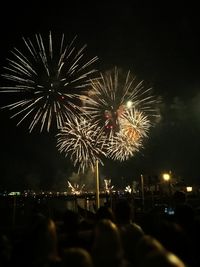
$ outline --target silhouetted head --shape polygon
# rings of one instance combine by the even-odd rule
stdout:
[[[80,267],[93,267],[93,263],[92,258],[88,251],[82,248],[77,247],[75,248],[72,247],[72,248],[65,249],[62,258],[62,262],[61,267],[63,266],[63,267],[67,266],[68,267],[75,267],[73,266]]]
[[[100,220],[105,219],[109,219],[113,222],[115,222],[115,218],[114,213],[110,207],[106,206],[102,206],[97,210],[96,215],[96,221],[98,222]]]
[[[114,212],[115,213],[116,221],[116,222],[120,224],[122,223],[122,224],[126,223],[130,223],[130,222],[132,219],[132,211],[131,206],[129,202],[127,200],[123,199],[123,200],[118,201],[116,204]]]

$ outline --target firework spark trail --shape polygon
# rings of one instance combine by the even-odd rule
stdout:
[[[31,122],[28,127],[30,132],[41,122],[40,131],[47,130],[48,132],[55,120],[57,129],[63,126],[65,119],[83,112],[81,105],[81,96],[84,95],[86,90],[90,84],[96,71],[95,69],[90,69],[91,65],[97,61],[97,56],[87,61],[84,54],[86,48],[85,44],[81,49],[77,49],[74,44],[76,37],[68,44],[65,44],[65,39],[63,34],[60,42],[56,40],[54,42],[50,31],[48,41],[43,40],[41,34],[35,34],[35,38],[22,38],[24,46],[23,52],[16,48],[11,51],[12,58],[7,59],[8,65],[4,68],[6,73],[2,74],[8,84],[0,87],[0,92],[5,93],[15,93],[14,97],[18,97],[18,100],[2,107],[7,108],[13,112],[11,118],[18,117],[18,125],[22,123],[27,117]]]
[[[104,149],[105,143],[105,138],[100,128],[94,124],[82,117],[75,117],[66,120],[65,126],[61,129],[59,134],[57,134],[57,146],[60,153],[64,152],[66,157],[69,155],[72,162],[73,162],[74,166],[78,165],[78,172],[82,172],[84,173],[87,168],[91,168],[94,170],[97,159],[103,166],[103,164],[101,157],[105,155]]]

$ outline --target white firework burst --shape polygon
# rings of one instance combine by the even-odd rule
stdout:
[[[72,194],[75,195],[80,195],[82,193],[85,186],[85,184],[81,185],[77,184],[79,183],[75,183],[72,185],[68,180],[68,188],[70,188]]]
[[[107,156],[113,159],[122,161],[126,160],[135,155],[135,154],[142,146],[143,139],[147,137],[151,126],[153,126],[155,122],[155,118],[159,117],[158,106],[159,100],[152,94],[152,88],[145,89],[143,81],[139,82],[136,81],[136,77],[132,77],[130,71],[125,75],[116,68],[111,71],[101,75],[101,78],[92,81],[92,88],[84,102],[84,108],[93,119],[95,123],[101,127],[107,135],[108,142],[107,151]]]
[[[124,135],[131,141],[131,140],[134,142],[138,142],[141,138],[148,137],[148,133],[151,126],[151,122],[145,114],[134,109],[126,109],[126,110],[119,119],[120,123],[120,132]]]
[[[11,102],[2,108],[7,108],[13,112],[11,118],[18,117],[18,125],[26,119],[29,119],[29,131],[31,132],[36,125],[40,124],[40,131],[46,130],[49,131],[51,126],[55,123],[56,127],[59,128],[63,126],[65,119],[82,112],[81,101],[81,96],[85,94],[85,90],[87,89],[96,70],[90,67],[97,60],[97,56],[86,61],[85,53],[86,45],[82,46],[80,49],[76,48],[75,43],[76,37],[68,43],[66,43],[64,34],[60,38],[53,39],[50,31],[48,38],[44,38],[39,34],[35,34],[34,38],[22,38],[23,42],[23,49],[14,48],[11,52],[11,56],[7,59],[8,65],[4,68],[6,73],[2,74],[6,81],[6,85],[0,87],[0,92],[5,93],[11,93]]]
[[[114,160],[124,161],[127,160],[135,155],[135,153],[139,151],[139,150],[142,146],[141,139],[136,141],[137,142],[133,142],[133,140],[129,138],[121,132],[117,132],[116,135],[109,139],[109,140],[106,152],[107,157],[108,157]]]
[[[152,88],[147,88],[147,90],[143,84],[143,81],[137,82],[136,77],[132,77],[130,71],[125,76],[115,67],[113,70],[104,74],[101,73],[101,77],[92,81],[92,88],[89,92],[88,97],[84,100],[85,109],[101,127],[103,127],[108,131],[114,133],[119,131],[121,126],[120,121],[121,116],[128,110],[137,110],[141,112],[150,118],[157,117],[158,113],[157,105],[158,101],[152,93]]]
[[[86,169],[90,168],[94,169],[96,165],[96,161],[103,165],[102,156],[106,156],[104,149],[106,145],[105,141],[105,137],[100,128],[98,127],[87,119],[83,117],[75,117],[73,118],[67,119],[65,125],[60,131],[57,135],[57,145],[59,152],[64,153],[66,157],[69,156],[74,165],[74,166],[78,166],[78,172],[85,172]]]

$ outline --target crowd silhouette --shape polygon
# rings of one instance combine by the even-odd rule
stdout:
[[[66,208],[60,216],[51,216],[42,208],[32,209],[23,226],[4,231],[1,226],[0,245],[0,266],[5,267],[17,266],[44,267],[69,267],[73,266],[78,267],[159,267],[196,267],[200,266],[200,249],[199,245],[200,235],[200,216],[197,208],[194,208],[188,204],[186,196],[181,192],[176,192],[173,197],[173,204],[174,214],[167,214],[163,212],[157,207],[152,208],[137,219],[134,214],[133,209],[133,203],[128,199],[118,199],[112,207],[106,203],[97,210],[93,217],[82,216],[79,212]]]

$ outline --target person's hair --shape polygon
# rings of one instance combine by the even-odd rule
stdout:
[[[93,267],[93,263],[92,258],[89,252],[86,250],[82,248],[78,247],[73,247],[65,249],[62,258],[62,262],[61,266],[74,267],[74,266],[79,267]]]

